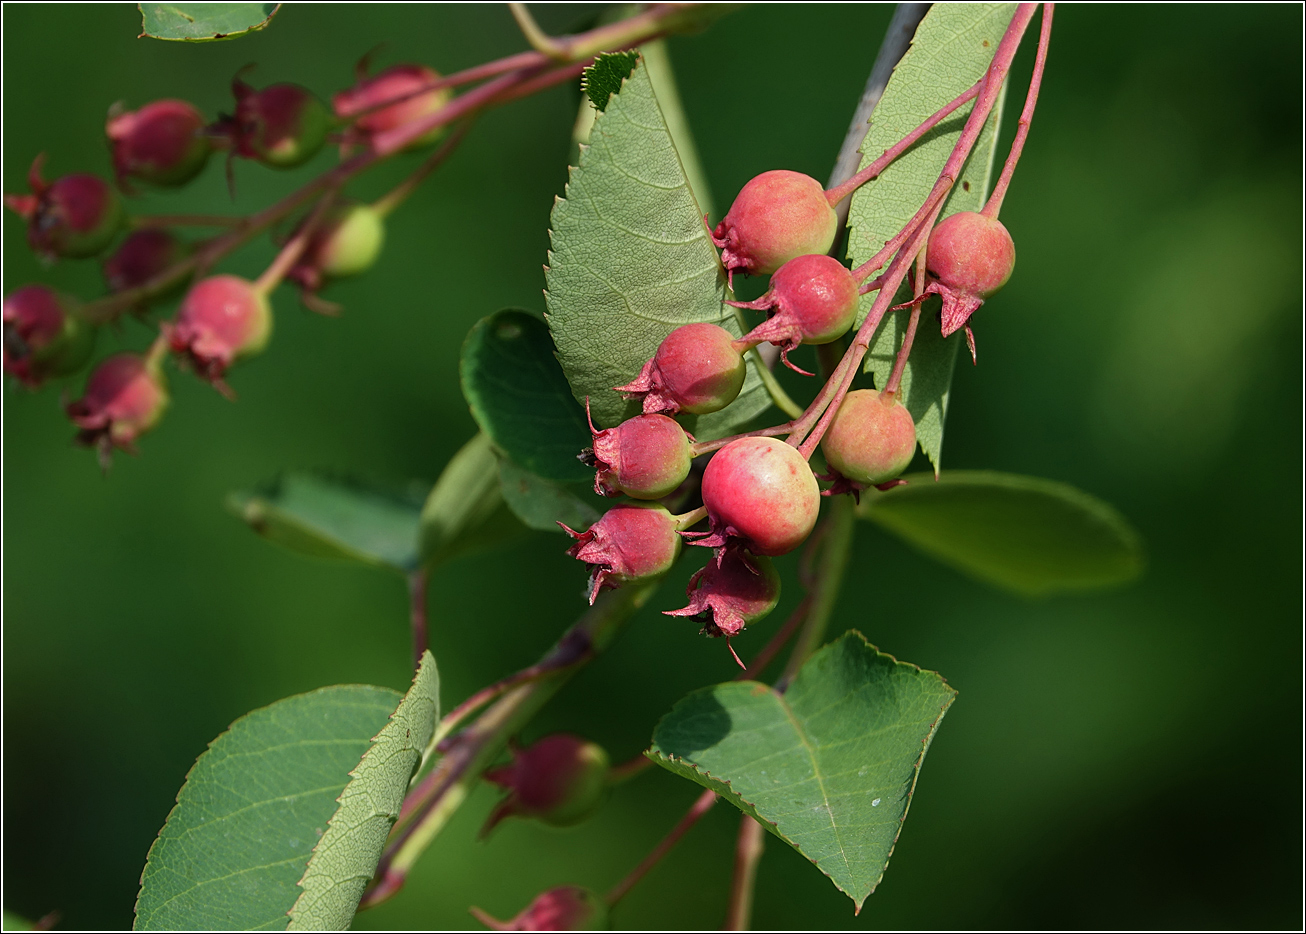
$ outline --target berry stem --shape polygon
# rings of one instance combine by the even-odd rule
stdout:
[[[404,202],[421,184],[426,178],[448,158],[466,135],[475,121],[476,116],[474,113],[458,125],[433,153],[429,156],[406,178],[393,189],[372,203],[371,207],[383,219]]]
[[[286,242],[272,262],[254,283],[255,289],[266,296],[271,293],[300,258],[309,244],[313,235],[336,199],[338,189],[329,189],[320,199],[309,215],[291,238]]]
[[[238,227],[246,222],[246,218],[218,215],[133,215],[128,218],[128,227],[133,230],[188,226],[228,228]]]
[[[886,393],[897,393],[913,343],[915,334],[918,326],[926,283],[927,244],[916,257],[916,269],[913,304],[901,347],[890,376],[882,390]]]
[[[717,796],[713,790],[707,790],[702,793],[682,818],[634,870],[604,897],[609,907],[615,906],[679,841],[716,802]]]
[[[707,517],[708,513],[706,506],[701,506],[687,513],[673,517],[675,520],[675,527],[677,531],[683,531],[690,528]]]
[[[757,869],[765,846],[765,830],[759,822],[748,814],[743,814],[736,843],[735,860],[728,910],[724,930],[744,931],[749,929],[752,911]]]
[[[1025,104],[1018,122],[1016,134],[1010,151],[999,178],[986,204],[980,213],[991,218],[997,218],[1017,163],[1023,150],[1036,105],[1045,66],[1055,3],[1044,3],[1039,42],[1033,71]]]
[[[794,422],[790,422],[757,430],[729,436],[705,442],[696,442],[691,445],[691,453],[694,457],[715,451],[738,439],[750,437],[771,437],[789,433],[794,429]]]
[[[641,753],[633,758],[609,769],[608,785],[621,784],[635,777],[652,765],[652,761]]]

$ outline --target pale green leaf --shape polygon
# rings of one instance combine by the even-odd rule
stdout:
[[[862,146],[863,168],[944,105],[975,83],[984,74],[1017,4],[978,4],[935,3],[916,31],[912,45],[895,70],[871,118],[871,128]],[[890,240],[921,206],[942,169],[972,108],[967,103],[852,197],[849,218],[848,255],[854,266],[866,262]],[[938,471],[953,368],[964,332],[942,339],[936,312],[937,300],[926,303],[901,385],[901,397],[916,422],[919,444]],[[1005,88],[947,201],[941,218],[960,211],[978,211],[985,201],[994,165],[996,130],[1001,120]],[[886,315],[866,357],[865,369],[873,374],[877,386],[883,387],[891,372],[910,313],[906,310]],[[862,298],[858,321],[866,315],[877,293]],[[988,305],[976,316],[981,332]]]
[[[429,567],[455,556],[495,545],[520,533],[522,529],[505,504],[497,476],[497,458],[487,435],[479,432],[453,456],[429,493],[420,513],[420,550],[422,563]]]
[[[648,756],[663,767],[714,790],[808,858],[854,901],[858,909],[880,882],[904,821],[926,750],[956,693],[940,676],[880,653],[854,630],[818,651],[808,660],[783,695],[758,682],[736,681],[701,689],[686,696],[658,724]]]
[[[1110,505],[1067,484],[1039,478],[985,471],[952,471],[943,473],[937,481],[929,474],[909,475],[907,485],[864,496],[858,514],[900,536],[925,553],[979,581],[1029,596],[1094,589],[1120,584],[1140,575],[1144,561],[1140,538],[1126,520]]]
[[[498,467],[503,497],[515,515],[529,528],[562,534],[559,521],[575,530],[585,530],[600,518],[600,505],[596,497],[583,497],[569,486],[544,479],[524,469],[507,458],[502,458]]]
[[[556,202],[552,215],[552,244],[546,276],[548,319],[562,366],[577,401],[589,397],[596,422],[606,428],[639,411],[636,403],[624,400],[612,388],[632,381],[668,332],[683,324],[707,321],[741,335],[733,310],[724,305],[726,278],[703,223],[703,210],[692,192],[645,66],[642,61],[597,117],[567,185],[566,196]],[[701,441],[729,434],[769,406],[769,399],[750,361],[749,377],[739,398],[720,413],[681,420]]]
[[[143,37],[177,41],[202,42],[232,39],[265,28],[283,5],[279,3],[138,3],[142,17]]]

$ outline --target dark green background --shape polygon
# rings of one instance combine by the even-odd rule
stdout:
[[[1296,6],[1062,7],[1038,115],[1003,216],[1020,248],[1016,277],[975,319],[981,365],[958,364],[945,463],[1036,474],[1071,482],[1118,505],[1148,539],[1151,567],[1141,584],[1107,595],[1024,602],[979,587],[862,527],[835,626],[859,628],[887,652],[944,673],[961,694],[934,744],[890,871],[860,917],[817,871],[773,840],[760,869],[756,918],[759,927],[1296,927],[1300,925],[1301,9]],[[508,304],[541,310],[548,213],[562,187],[577,90],[562,87],[487,115],[452,160],[393,219],[387,249],[373,272],[328,293],[348,308],[339,321],[309,315],[282,289],[269,352],[232,373],[237,405],[182,372],[173,374],[174,406],[161,426],[103,479],[59,413],[59,385],[34,395],[5,385],[4,906],[33,917],[59,907],[69,927],[127,927],[144,857],[193,758],[235,717],[286,695],[341,681],[406,686],[410,659],[402,582],[375,570],[303,560],[257,539],[221,508],[224,493],[290,467],[333,467],[394,481],[433,476],[474,429],[457,384],[457,348],[473,321]],[[45,149],[52,174],[108,168],[100,130],[107,105],[180,95],[215,115],[237,67],[256,61],[255,83],[296,80],[325,95],[348,84],[354,59],[384,41],[383,61],[420,60],[447,72],[524,47],[504,7],[290,5],[263,34],[196,47],[141,39],[133,5],[103,6],[7,5],[4,10],[4,190],[20,190],[28,161]],[[755,173],[780,166],[826,177],[892,8],[847,5],[749,7],[670,47],[718,205]],[[466,927],[469,903],[507,917],[547,885],[582,883],[603,891],[628,871],[695,797],[697,788],[657,770],[622,788],[595,819],[567,833],[509,822],[485,845],[472,839],[495,795],[482,787],[391,904],[358,917],[356,927]],[[564,556],[562,538],[540,534],[500,553],[448,564],[432,580],[433,639],[447,704],[538,655],[581,608],[582,568]],[[646,745],[656,718],[689,689],[733,675],[725,649],[655,611],[678,605],[678,574],[613,649],[547,708],[536,729],[576,729],[625,759]],[[723,917],[737,816],[722,805],[617,910],[619,927],[716,927]],[[94,263],[41,268],[26,250],[19,219],[5,216],[5,291],[37,278],[90,297],[99,285]],[[255,209],[332,162],[329,152],[290,174],[239,164],[239,211]],[[218,160],[184,193],[142,198],[140,211],[229,210]],[[130,321],[99,348],[144,346],[150,332]],[[271,254],[259,243],[225,267],[254,275]],[[360,182],[360,194],[379,193],[405,170],[395,164]],[[548,27],[566,28],[592,10],[541,8]],[[779,613],[739,648],[749,652],[779,623]]]

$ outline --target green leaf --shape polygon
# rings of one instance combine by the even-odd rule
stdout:
[[[469,332],[461,352],[460,369],[463,393],[479,426],[502,452],[530,471],[550,480],[582,481],[591,473],[576,457],[592,441],[583,408],[576,403],[557,359],[547,325],[526,311],[506,309],[481,320]]]
[[[558,533],[563,533],[557,523],[561,522],[576,530],[584,530],[600,518],[600,511],[566,486],[547,480],[527,471],[504,457],[499,464],[499,477],[504,498],[515,515],[529,528]]]
[[[173,41],[204,42],[231,39],[264,29],[281,8],[281,3],[138,3],[142,18],[143,31],[140,36]]]
[[[355,481],[334,479],[312,473],[287,473],[260,490],[232,493],[228,498],[229,507],[261,535],[292,550],[312,556],[346,559],[395,569],[405,573],[417,567],[418,559],[420,499],[366,487]]]
[[[895,70],[871,118],[871,128],[862,146],[863,168],[944,105],[975,83],[983,75],[1014,13],[1017,4],[944,4],[934,4],[916,31],[912,45]],[[958,139],[973,105],[965,104],[853,196],[849,216],[848,255],[855,267],[867,261],[906,224],[924,201]],[[938,301],[933,299],[924,309],[901,385],[901,398],[916,421],[918,442],[938,471],[941,460],[942,442],[954,362],[965,335],[959,332],[943,340],[934,312]],[[950,194],[941,218],[960,211],[978,211],[985,202],[994,164],[996,131],[1001,119],[1005,89]],[[864,366],[882,388],[891,373],[909,315],[907,310],[886,315],[872,343]],[[858,322],[868,313],[876,292],[862,298]]]
[[[1140,575],[1144,562],[1141,540],[1129,523],[1110,505],[1067,484],[1039,478],[984,471],[953,471],[942,474],[937,481],[929,474],[909,475],[907,485],[864,498],[858,513],[903,538],[923,552],[980,581],[1028,596],[1101,588],[1126,582]]]
[[[851,631],[810,657],[783,696],[759,682],[735,681],[701,689],[686,696],[658,723],[648,755],[656,763],[722,795],[809,859],[855,902],[858,910],[880,882],[904,821],[926,750],[956,693],[939,675],[896,660],[872,647],[859,632]]]
[[[610,96],[619,92],[624,81],[631,74],[639,60],[639,53],[632,50],[613,53],[601,53],[595,57],[593,64],[583,70],[582,77],[582,88],[595,108],[601,111],[606,109]]]
[[[285,929],[310,857],[337,808],[337,801],[362,757],[401,699],[397,692],[373,686],[339,685],[287,698],[241,717],[199,757],[177,796],[177,802],[149,853],[136,906],[136,930],[228,929]]]
[[[740,336],[741,332],[732,309],[725,305],[725,276],[703,222],[703,210],[692,192],[646,68],[641,61],[598,116],[567,185],[566,197],[556,202],[551,217],[552,248],[546,273],[548,318],[561,364],[577,401],[589,397],[596,422],[606,428],[639,411],[611,388],[631,382],[671,329],[691,322],[713,322]],[[771,404],[750,359],[748,378],[738,400],[719,413],[681,420],[702,441],[730,434]]]
[[[352,920],[364,890],[376,869],[389,833],[399,815],[405,794],[439,719],[439,680],[434,657],[426,650],[409,691],[354,770],[339,799],[339,805],[312,854],[299,885],[302,891],[290,913],[289,930],[346,930]]]
[[[487,434],[478,433],[454,455],[429,493],[420,513],[420,551],[422,564],[429,567],[459,555],[498,544],[519,534],[523,529],[505,505],[497,474],[497,459]]]

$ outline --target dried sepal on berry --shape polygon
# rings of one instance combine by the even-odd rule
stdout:
[[[750,555],[735,547],[723,549],[717,560],[710,562],[690,578],[687,593],[689,604],[680,610],[663,611],[665,615],[693,618],[703,623],[702,633],[712,637],[725,637],[728,641],[744,630],[747,625],[763,618],[776,607],[780,594],[780,578],[769,558]],[[730,650],[736,661],[744,667],[731,645]]]
[[[772,277],[768,291],[754,302],[726,302],[734,307],[770,311],[770,317],[739,340],[749,346],[768,341],[780,348],[783,363],[803,375],[814,375],[800,369],[789,361],[788,354],[802,344],[825,344],[837,339],[848,331],[855,319],[858,301],[858,287],[850,272],[838,261],[824,254],[809,254],[792,259],[779,268]]]
[[[772,170],[756,176],[743,187],[729,210],[712,234],[713,243],[722,250],[721,259],[731,279],[736,271],[756,275],[773,273],[785,263],[801,255],[827,253],[833,244],[838,226],[838,218],[819,181],[804,174],[785,170]]]
[[[691,438],[677,422],[665,415],[641,415],[630,419],[611,429],[599,430],[589,421],[593,444],[579,456],[583,463],[596,469],[594,489],[597,494],[607,496],[628,495],[635,499],[652,500],[667,496],[680,486],[688,476],[692,460]]]
[[[629,398],[641,400],[643,414],[707,414],[724,408],[738,397],[746,375],[746,366],[736,339],[725,329],[711,323],[692,323],[674,329],[660,344],[652,358],[646,362],[634,381],[614,389]]]
[[[659,576],[669,570],[679,553],[681,545],[676,518],[658,503],[620,503],[610,509],[586,531],[578,532],[559,522],[564,531],[577,541],[566,554],[592,566],[588,592],[588,600],[592,605],[600,590]]]

